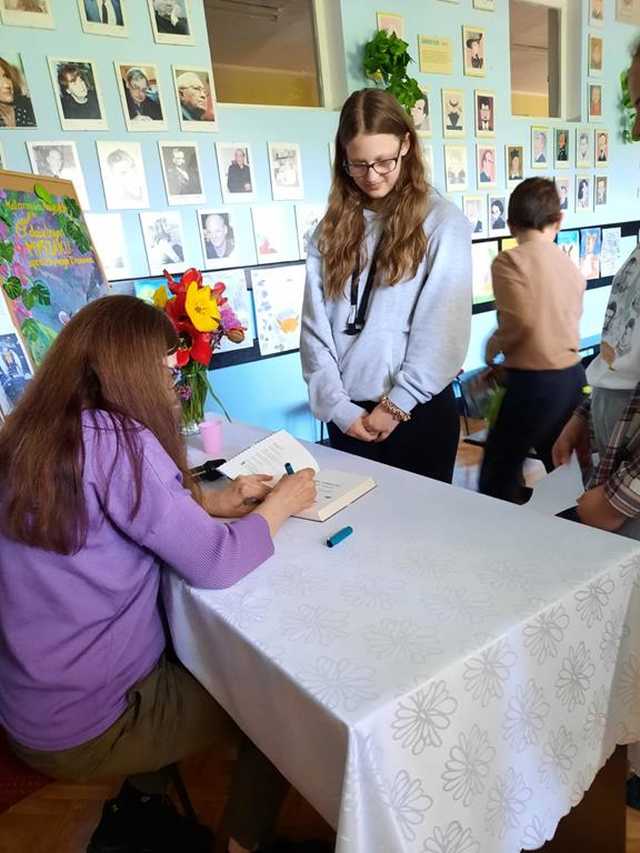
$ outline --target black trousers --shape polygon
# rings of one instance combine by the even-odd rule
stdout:
[[[530,492],[524,488],[522,477],[522,464],[531,449],[535,449],[548,472],[554,469],[551,454],[553,445],[582,398],[582,389],[586,382],[584,370],[580,363],[572,367],[560,370],[546,370],[536,371],[508,369],[507,374],[507,389],[496,422],[488,434],[478,488],[481,493],[516,503],[522,503]]]
[[[399,424],[386,440],[378,443],[369,443],[347,436],[332,422],[328,424],[329,439],[333,448],[444,482],[452,481],[460,431],[459,416],[452,386],[450,385],[426,403],[415,406],[409,421]],[[355,403],[370,412],[379,404],[374,401],[362,401]]]

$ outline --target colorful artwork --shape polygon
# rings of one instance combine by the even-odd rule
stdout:
[[[558,232],[557,243],[559,247],[570,259],[579,270],[580,268],[580,243],[579,232],[575,230]]]
[[[494,300],[491,273],[491,266],[498,253],[499,241],[475,243],[472,246],[472,282],[473,304],[477,304]]]
[[[302,305],[305,277],[305,266],[300,264],[267,269],[252,270],[252,282],[259,343],[261,356],[299,349]]]
[[[580,230],[580,264],[582,273],[587,280],[592,280],[600,278],[601,231],[601,228],[588,228]]]
[[[614,276],[620,268],[622,261],[620,248],[621,240],[621,227],[612,227],[603,229],[602,234],[602,241],[600,261],[600,273],[602,277]]]

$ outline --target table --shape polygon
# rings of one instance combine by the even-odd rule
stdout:
[[[625,539],[312,445],[320,466],[368,473],[379,487],[325,524],[291,519],[279,534],[274,557],[233,587],[222,591],[197,590],[171,575],[165,590],[171,627],[178,656],[337,832],[337,853],[511,853],[538,848],[553,835],[560,819],[581,799],[617,744],[640,741],[640,545]],[[264,436],[263,431],[236,425],[225,429],[225,456]],[[324,545],[325,536],[348,523],[355,533],[333,550]],[[193,452],[194,465],[204,454]]]

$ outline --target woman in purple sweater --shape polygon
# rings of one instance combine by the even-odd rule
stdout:
[[[167,765],[224,737],[234,728],[224,711],[182,666],[167,659],[159,602],[159,585],[163,564],[197,587],[225,589],[256,568],[273,553],[272,537],[286,519],[314,502],[315,489],[310,469],[283,479],[271,490],[261,476],[240,478],[222,491],[201,493],[189,475],[170,372],[179,341],[165,314],[133,297],[113,296],[97,300],[80,311],[63,330],[0,433],[0,720],[18,757],[53,778],[83,781],[106,775],[128,776],[117,798],[106,803],[101,821],[88,846],[90,853],[123,853],[208,850],[212,841],[208,831],[171,811],[166,801]],[[252,744],[245,742],[240,756],[218,850],[251,851],[268,835],[287,787],[285,781]],[[239,519],[231,524],[210,516]]]

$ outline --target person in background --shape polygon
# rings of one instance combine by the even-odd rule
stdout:
[[[550,450],[581,397],[585,379],[579,355],[579,325],[586,282],[573,263],[554,242],[561,223],[560,201],[554,182],[540,178],[530,178],[517,185],[510,198],[508,212],[508,227],[518,243],[517,247],[501,253],[492,264],[492,279],[498,317],[498,327],[486,344],[486,361],[492,367],[499,352],[505,357],[500,368],[505,374],[506,391],[496,420],[488,435],[479,481],[479,492],[516,503],[523,503],[529,495],[522,482],[522,464],[531,448],[535,448],[548,471],[553,468]]]
[[[336,155],[327,211],[309,245],[300,348],[302,365],[314,415],[327,423],[332,447],[443,481],[451,482],[459,435],[459,418],[451,383],[462,366],[469,341],[471,313],[471,227],[464,214],[427,184],[412,120],[391,94],[371,88],[352,93],[342,108],[336,139]]]
[[[273,537],[290,515],[310,506],[316,496],[312,470],[303,470],[269,488],[266,475],[241,477],[221,491],[201,492],[189,475],[185,448],[179,430],[179,406],[171,380],[179,338],[165,314],[135,297],[114,295],[91,302],[66,324],[0,432],[0,679],[0,721],[8,733],[12,749],[28,765],[55,779],[81,781],[116,775],[127,777],[117,797],[108,801],[87,849],[91,853],[144,850],[148,853],[202,853],[211,849],[211,832],[177,813],[164,800],[169,764],[238,732],[222,709],[188,671],[165,653],[166,642],[159,601],[161,575],[172,571],[194,586],[211,589],[227,588],[262,564],[274,552]],[[248,740],[244,740],[217,849],[238,852],[253,850],[269,834],[287,788],[285,780]]]
[[[32,105],[31,99],[24,94],[17,69],[0,56],[0,128],[35,127],[36,121]]]

